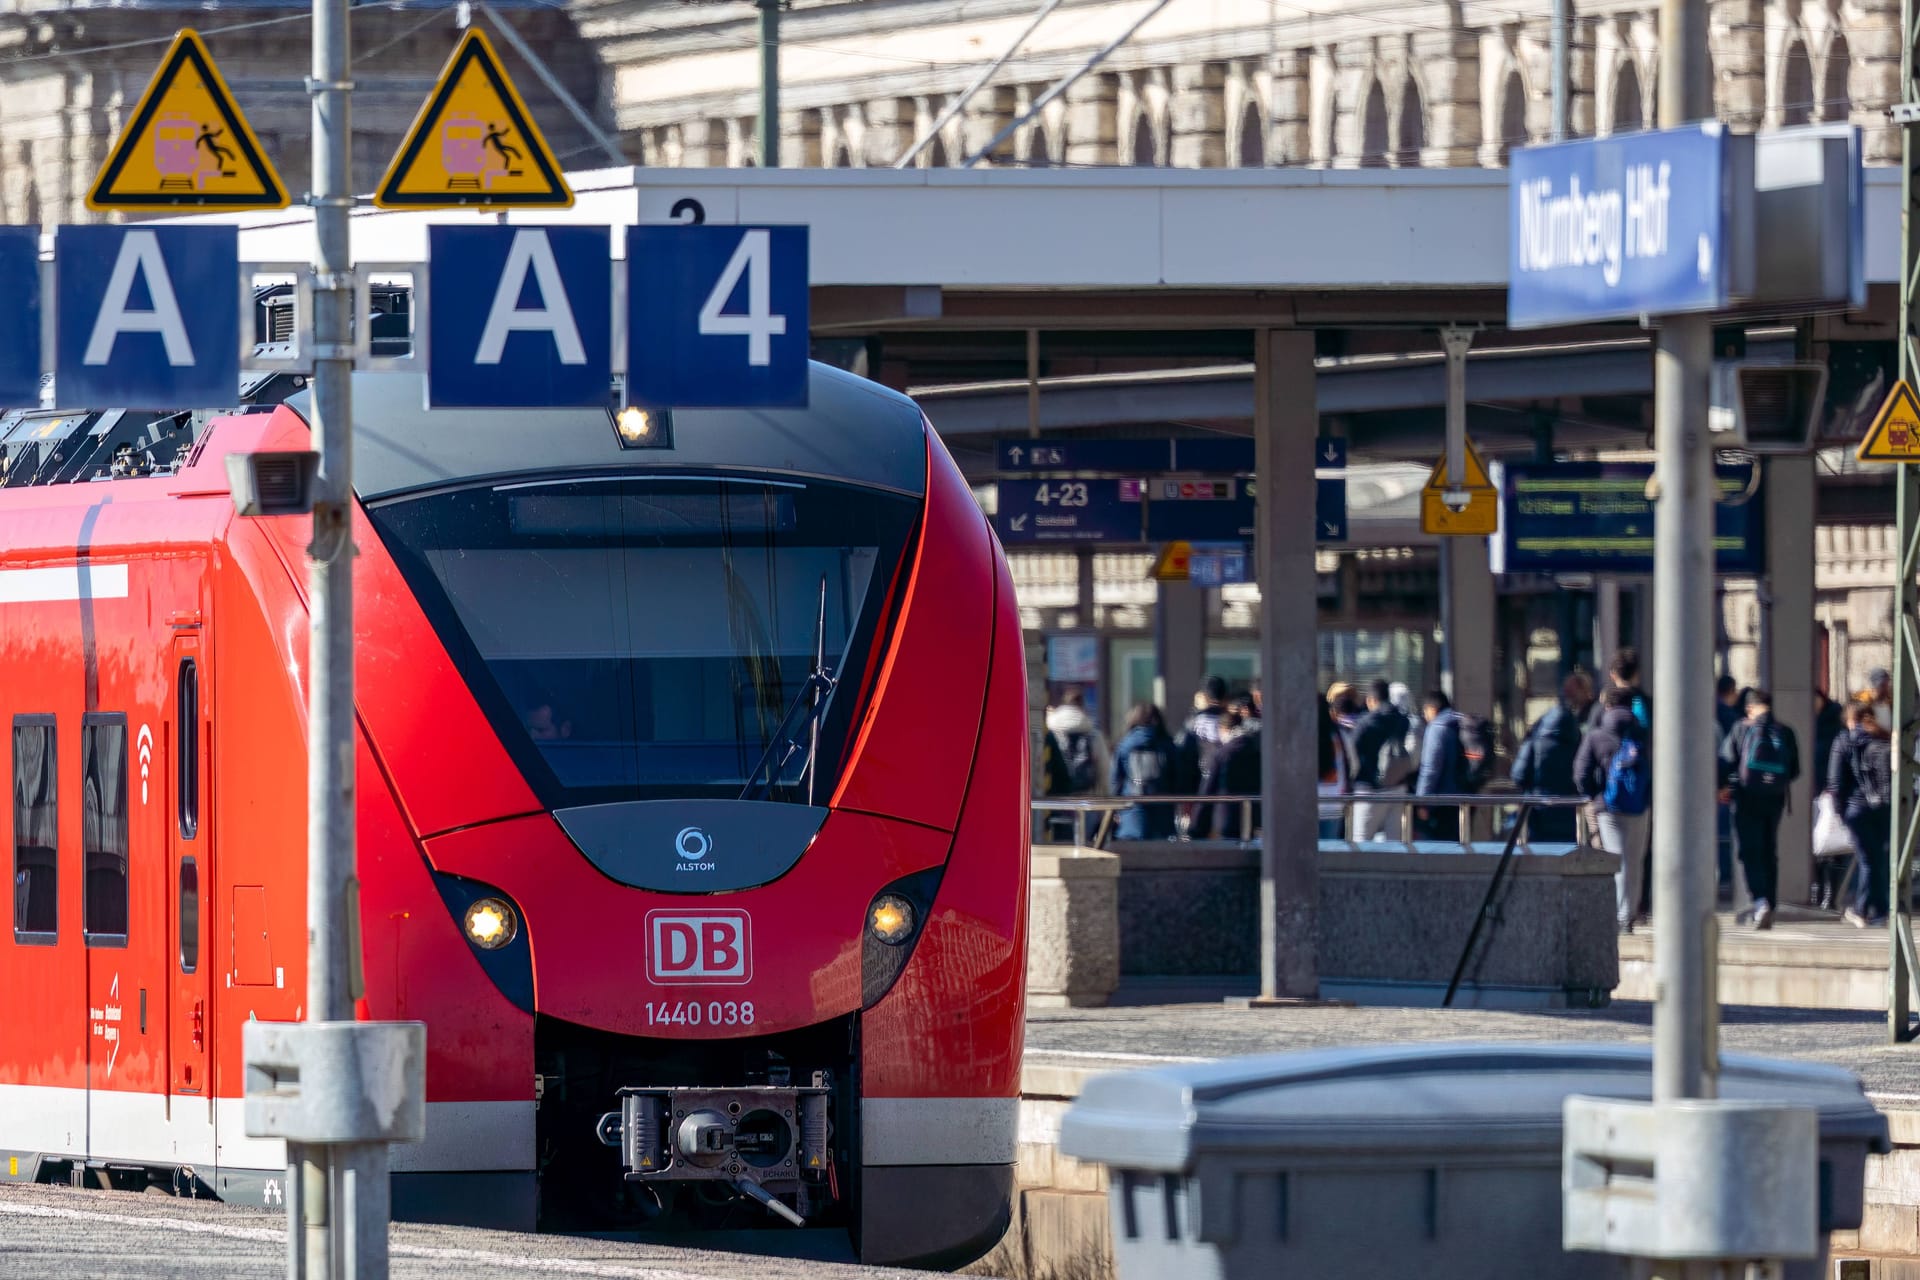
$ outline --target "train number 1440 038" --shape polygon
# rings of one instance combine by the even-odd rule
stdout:
[[[660,1026],[710,1026],[717,1027],[751,1025],[755,1022],[754,1002],[720,1001],[648,1001],[646,1007],[648,1024]]]

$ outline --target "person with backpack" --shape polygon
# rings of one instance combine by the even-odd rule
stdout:
[[[1365,714],[1357,721],[1354,736],[1355,769],[1353,783],[1354,794],[1403,793],[1417,770],[1417,760],[1408,747],[1410,728],[1408,718],[1392,703],[1388,682],[1375,679],[1367,689]],[[1364,802],[1355,804],[1352,839],[1359,843],[1381,838],[1400,839],[1397,805]]]
[[[1857,929],[1885,922],[1890,832],[1890,802],[1893,786],[1890,736],[1879,726],[1873,705],[1858,702],[1845,709],[1846,730],[1835,739],[1827,768],[1827,791],[1854,840],[1854,897],[1842,917]]]
[[[1414,792],[1417,796],[1466,794],[1470,790],[1468,757],[1463,738],[1464,717],[1453,708],[1447,695],[1438,689],[1430,691],[1423,700],[1423,715],[1426,722]],[[1455,841],[1461,840],[1459,806],[1427,806],[1415,808],[1415,837],[1424,840]]]
[[[1228,797],[1259,797],[1261,789],[1261,724],[1250,696],[1240,694],[1231,701],[1225,723],[1226,737],[1213,751],[1207,775],[1200,794]],[[1212,809],[1210,831],[1216,839],[1250,839],[1253,830],[1242,831],[1240,819],[1243,806],[1236,802],[1222,802],[1208,807]],[[1252,808],[1252,829],[1259,829],[1261,808],[1256,803]]]
[[[1790,784],[1800,775],[1800,760],[1795,732],[1772,717],[1770,693],[1756,688],[1751,695],[1745,719],[1735,725],[1722,744],[1720,755],[1722,782],[1720,800],[1731,805],[1737,852],[1753,902],[1751,921],[1756,930],[1771,929],[1775,909],[1778,873],[1778,826],[1788,805]]]
[[[1123,736],[1112,752],[1109,779],[1112,792],[1117,796],[1147,796],[1177,794],[1169,785],[1174,773],[1174,744],[1166,729],[1159,707],[1142,701],[1129,712]],[[1171,804],[1133,805],[1119,812],[1114,838],[1124,840],[1170,839],[1176,832],[1175,813]]]
[[[1167,790],[1169,794],[1201,794],[1208,778],[1211,757],[1224,738],[1228,717],[1226,680],[1218,675],[1209,675],[1193,699],[1194,708],[1174,740],[1174,771]],[[1205,839],[1211,835],[1211,806],[1198,805],[1189,809],[1189,839]]]
[[[1059,753],[1066,772],[1066,795],[1097,795],[1103,793],[1110,762],[1107,740],[1086,710],[1084,692],[1078,688],[1069,688],[1061,696],[1059,703],[1046,713],[1046,727],[1059,743]],[[1058,814],[1055,825],[1065,827],[1071,839],[1072,814]]]
[[[1599,723],[1588,731],[1577,751],[1573,767],[1575,791],[1590,801],[1602,849],[1622,859],[1616,874],[1616,917],[1621,932],[1631,932],[1639,908],[1647,861],[1651,782],[1648,731],[1633,714],[1631,690],[1616,684],[1600,700],[1602,711]]]
[[[1536,720],[1517,753],[1509,776],[1516,786],[1526,795],[1571,796],[1578,794],[1574,782],[1574,765],[1583,736],[1578,717],[1591,697],[1591,683],[1583,673],[1575,672],[1563,682],[1561,701]],[[1527,839],[1535,841],[1573,842],[1576,838],[1576,815],[1572,808],[1538,809],[1528,819]]]
[[[1639,684],[1640,662],[1636,648],[1624,647],[1616,652],[1608,667],[1609,688],[1618,688],[1626,691],[1628,698],[1627,705],[1650,740],[1651,728],[1651,701]],[[1604,698],[1592,706],[1588,722],[1588,729],[1597,727],[1604,718],[1607,708]]]

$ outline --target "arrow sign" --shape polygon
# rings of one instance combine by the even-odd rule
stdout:
[[[1012,463],[1016,467],[1021,466],[1026,451],[1016,444],[1009,448],[1008,453]]]
[[[1345,478],[1321,478],[1316,480],[1316,542],[1343,542],[1348,538],[1347,486]]]
[[[1321,469],[1344,469],[1347,465],[1347,443],[1344,438],[1324,436],[1319,436],[1316,441],[1315,466]]]

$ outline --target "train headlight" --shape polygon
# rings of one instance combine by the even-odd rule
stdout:
[[[671,415],[668,410],[627,405],[613,414],[613,423],[617,440],[622,449],[673,448],[673,440]]]
[[[509,944],[517,935],[519,924],[516,913],[510,904],[498,897],[482,897],[468,907],[464,917],[464,929],[470,941],[476,946],[486,950],[496,950]]]
[[[914,906],[905,898],[897,894],[884,894],[875,900],[870,908],[869,927],[874,939],[889,945],[898,946],[909,940],[914,933],[916,920]]]

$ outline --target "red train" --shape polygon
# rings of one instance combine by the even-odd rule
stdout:
[[[1008,1219],[1023,1019],[1027,843],[1026,693],[1019,621],[1006,562],[952,460],[910,400],[816,365],[809,409],[616,418],[596,411],[426,412],[415,376],[362,374],[355,383],[360,1017],[427,1022],[427,1140],[393,1152],[397,1215],[515,1227],[843,1227],[867,1261],[950,1266],[990,1248]],[[308,446],[298,399],[230,416],[17,412],[0,421],[0,708],[11,728],[13,927],[0,963],[0,1177],[148,1186],[272,1206],[284,1201],[282,1148],[244,1135],[241,1022],[303,1017],[307,519],[235,516],[224,455]]]

